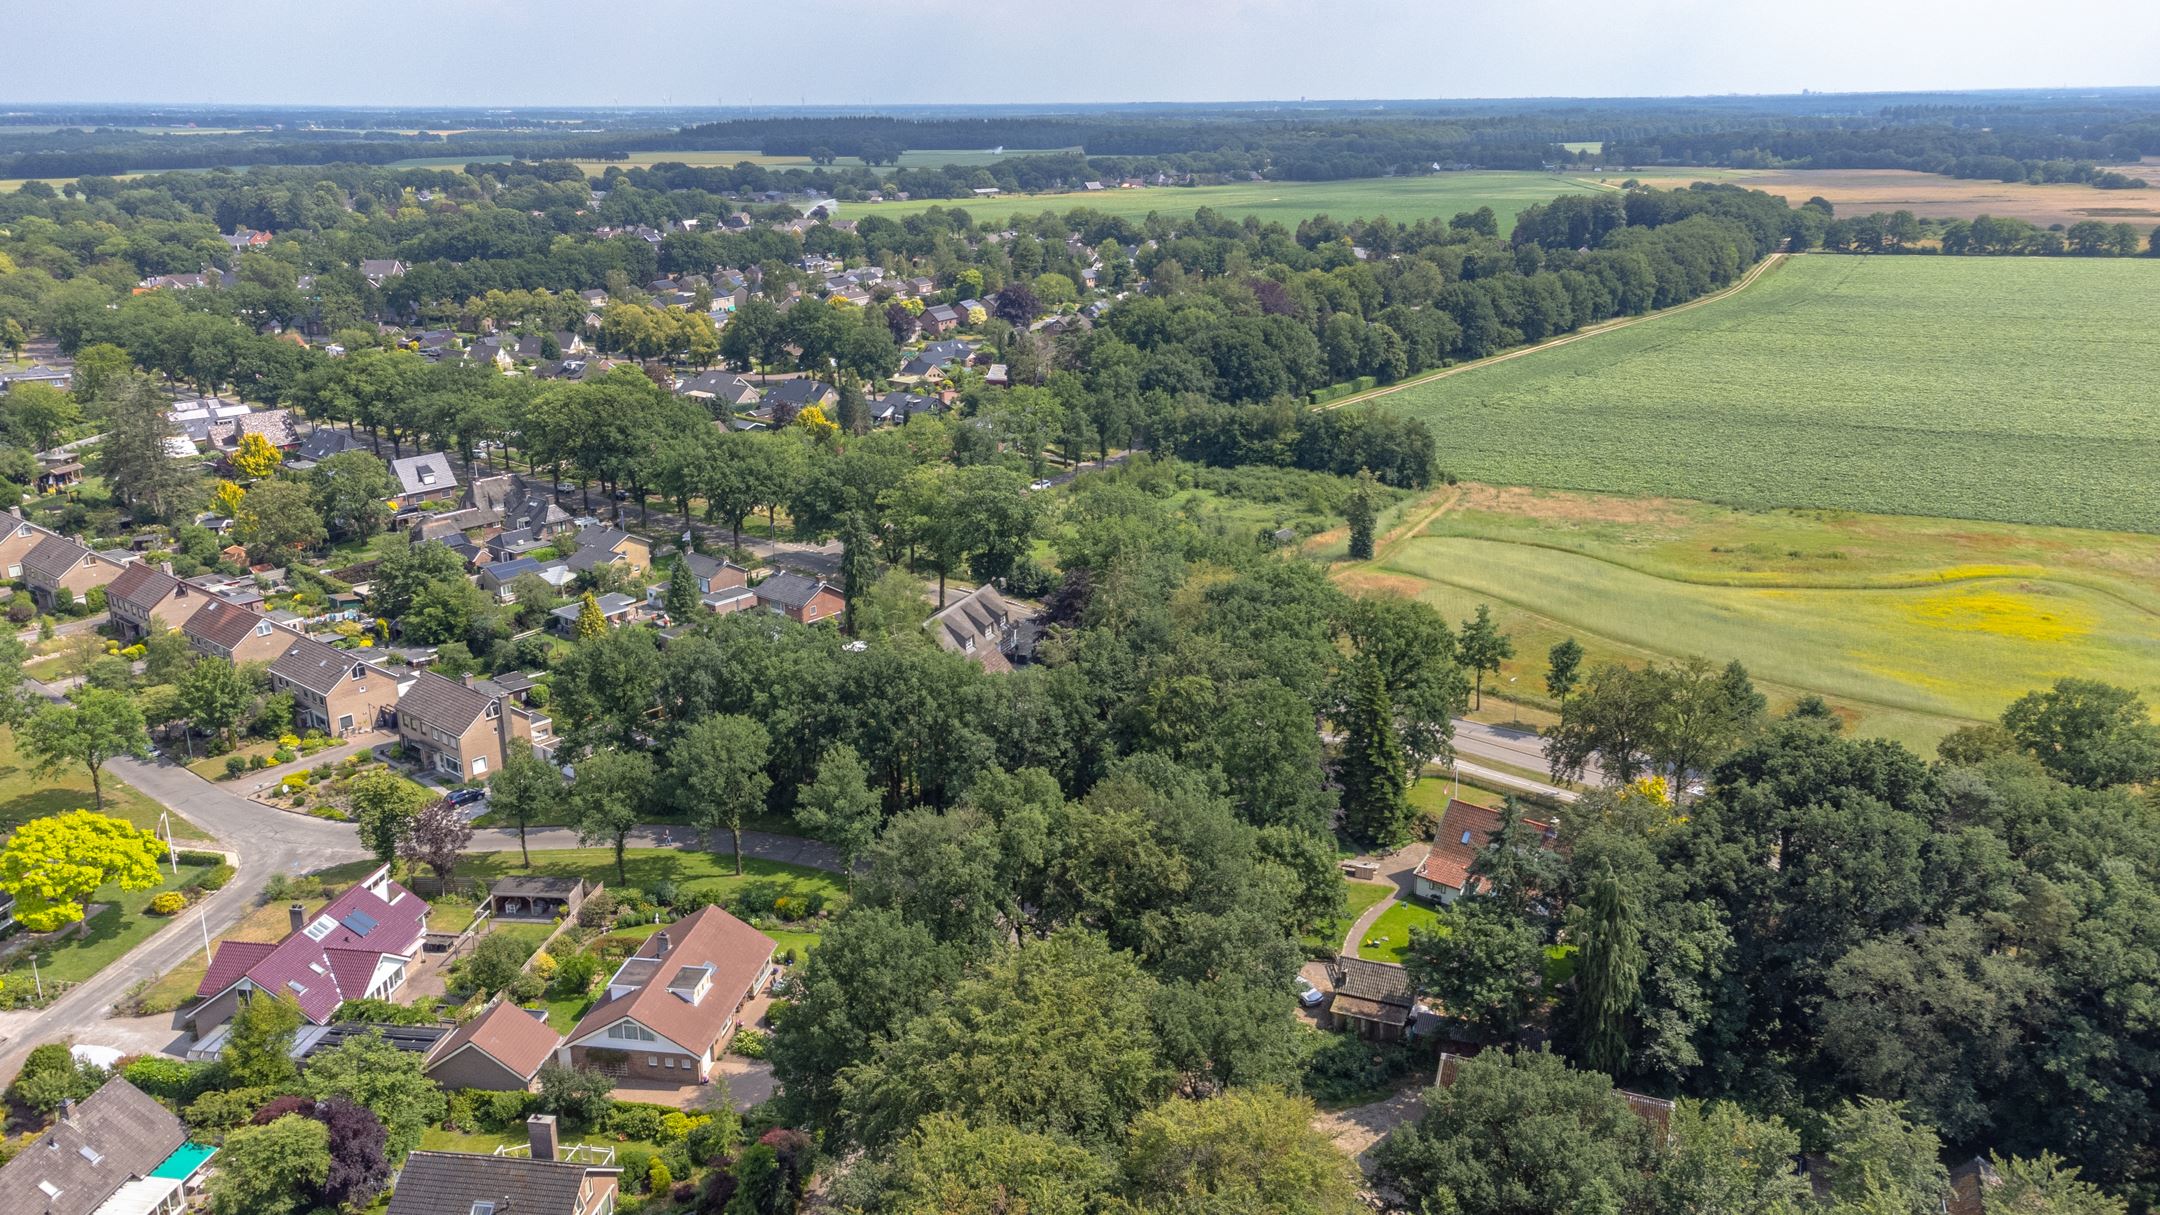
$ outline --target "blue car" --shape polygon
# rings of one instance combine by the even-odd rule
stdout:
[[[463,806],[483,800],[486,796],[485,790],[481,788],[464,788],[451,791],[447,796],[447,800],[452,804],[458,806]]]

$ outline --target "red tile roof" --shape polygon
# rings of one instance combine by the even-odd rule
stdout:
[[[491,1058],[513,1074],[530,1080],[553,1054],[562,1039],[545,1020],[505,1000],[464,1024],[431,1052],[430,1066],[443,1062],[461,1050],[469,1047]]]
[[[655,960],[658,965],[638,968],[647,972],[639,987],[594,1006],[568,1036],[574,1040],[598,1031],[619,1020],[629,1018],[682,1047],[699,1053],[709,1048],[728,1027],[736,1010],[765,972],[775,948],[774,941],[717,906],[708,906],[654,934],[633,958]],[[714,968],[706,994],[695,1003],[669,989],[680,973],[703,964]]]
[[[1500,829],[1502,818],[1499,810],[1451,799],[1443,815],[1437,837],[1415,872],[1428,882],[1461,891],[1469,880],[1469,869],[1477,854]],[[1524,817],[1523,822],[1541,831],[1549,832],[1552,826],[1545,821]]]
[[[243,979],[262,991],[293,996],[310,1022],[327,1024],[344,999],[364,996],[380,959],[387,956],[411,957],[419,951],[429,905],[389,878],[385,865],[339,896],[276,945],[230,941],[220,943],[196,996],[207,999],[223,993]]]

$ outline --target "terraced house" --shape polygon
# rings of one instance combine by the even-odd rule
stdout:
[[[506,687],[469,676],[456,681],[430,672],[417,672],[397,704],[396,721],[398,735],[423,769],[458,781],[483,780],[501,768],[505,752],[513,740],[526,740],[544,757],[552,754],[554,742],[550,719],[518,700]]]
[[[272,663],[301,638],[298,633],[278,625],[258,612],[214,596],[205,602],[180,626],[191,647],[199,654],[225,659],[237,665],[248,663]]]
[[[306,638],[297,638],[271,665],[269,675],[272,690],[292,693],[303,726],[341,737],[386,725],[397,707],[400,693],[396,677],[348,653]]]
[[[177,578],[165,570],[138,560],[128,565],[107,585],[107,607],[116,630],[124,640],[136,640],[180,628],[211,597],[208,593]]]
[[[98,553],[70,539],[49,535],[26,553],[22,561],[22,575],[39,607],[48,612],[55,610],[60,590],[67,590],[72,601],[80,601],[91,589],[107,586],[120,575],[132,559]]]

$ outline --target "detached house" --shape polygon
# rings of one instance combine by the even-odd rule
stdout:
[[[1329,979],[1333,991],[1327,1011],[1335,1028],[1351,1030],[1367,1040],[1398,1042],[1407,1038],[1415,1013],[1415,996],[1405,966],[1344,956],[1329,964]]]
[[[57,592],[64,589],[78,602],[91,588],[107,586],[122,573],[128,561],[94,552],[76,541],[49,534],[25,554],[21,562],[22,575],[39,607],[48,612],[55,610]]]
[[[817,406],[823,410],[830,410],[837,401],[837,393],[823,382],[805,377],[785,380],[774,386],[763,397],[759,403],[770,408],[776,425],[782,425],[808,407]]]
[[[723,614],[752,606],[756,603],[755,595],[748,587],[748,570],[729,561],[698,553],[684,553],[681,558],[684,567],[697,584],[701,603],[707,610]],[[658,606],[670,584],[661,583],[647,590],[648,605]]]
[[[370,444],[348,431],[322,426],[308,432],[288,462],[293,467],[311,466],[337,454],[355,450],[370,450]]]
[[[571,1066],[594,1068],[608,1074],[680,1084],[706,1081],[737,1027],[737,1015],[743,1004],[763,990],[770,978],[774,942],[721,908],[710,905],[656,933],[609,978],[605,996],[581,1020],[566,1039]]]
[[[553,1057],[562,1039],[548,1024],[546,1009],[528,1010],[504,999],[439,1041],[428,1055],[424,1069],[427,1076],[446,1089],[480,1089],[494,1091],[526,1091],[534,1086],[539,1068]]]
[[[380,288],[390,279],[401,277],[405,274],[408,268],[402,261],[395,259],[364,259],[360,264],[360,272],[372,287]]]
[[[1502,827],[1501,811],[1451,799],[1445,810],[1434,842],[1414,873],[1414,892],[1418,898],[1443,904],[1451,903],[1480,882],[1468,872],[1476,856]],[[1554,824],[1526,817],[1522,822],[1540,832],[1542,847],[1552,847],[1558,833]]]
[[[633,576],[650,567],[652,558],[650,542],[620,529],[594,525],[579,530],[574,537],[575,551],[565,560],[572,572],[583,572],[602,565],[620,565]]]
[[[182,627],[210,597],[207,592],[175,577],[165,570],[137,560],[129,565],[107,585],[107,607],[114,626],[124,640],[136,640]]]
[[[201,654],[225,659],[237,665],[248,663],[272,663],[301,638],[300,634],[276,624],[258,612],[213,596],[205,602],[180,626],[192,649]]]
[[[390,866],[385,863],[310,917],[300,903],[290,907],[291,931],[277,943],[227,940],[219,943],[197,993],[197,1003],[175,1015],[175,1027],[190,1031],[198,1041],[189,1054],[207,1058],[222,1048],[225,1027],[242,1002],[263,995],[292,997],[309,1023],[328,1025],[345,999],[390,999],[402,986],[409,967],[423,949],[429,905],[389,877]]]
[[[1012,613],[996,590],[986,585],[955,601],[926,620],[924,627],[941,649],[968,657],[989,672],[1009,672],[1012,668],[1005,651],[1012,629]]]
[[[54,1123],[33,1141],[23,1145],[0,1172],[0,1210],[13,1215],[93,1215],[97,1213],[161,1215],[188,1207],[188,1193],[214,1149],[188,1144],[186,1129],[178,1117],[127,1081],[116,1076],[82,1101],[63,1100]]]
[[[795,573],[781,573],[768,578],[752,590],[759,605],[799,623],[808,624],[837,617],[844,611],[845,602],[838,590],[821,580]]]
[[[412,1152],[403,1163],[385,1215],[612,1215],[620,1180],[620,1168],[561,1159],[554,1115],[533,1115],[528,1121],[528,1155],[483,1155],[424,1150]]]
[[[370,730],[385,722],[397,708],[399,697],[398,678],[346,652],[304,637],[297,637],[269,668],[271,690],[292,693],[303,725],[339,737]]]
[[[402,509],[414,506],[423,501],[442,498],[453,494],[460,486],[446,453],[437,452],[391,460],[390,471],[398,483],[397,506]]]
[[[502,685],[468,676],[456,681],[424,670],[415,674],[397,704],[397,732],[407,747],[418,754],[421,767],[458,781],[481,780],[500,769],[511,740],[526,740],[543,756],[552,753],[551,719],[520,703]]]

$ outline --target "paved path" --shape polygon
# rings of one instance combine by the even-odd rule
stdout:
[[[1346,933],[1340,952],[1345,956],[1358,957],[1358,947],[1372,926],[1388,908],[1401,899],[1409,897],[1414,887],[1415,870],[1430,848],[1425,842],[1416,842],[1387,855],[1358,858],[1374,860],[1379,866],[1378,881],[1387,883],[1391,888],[1387,895],[1361,914]]]

